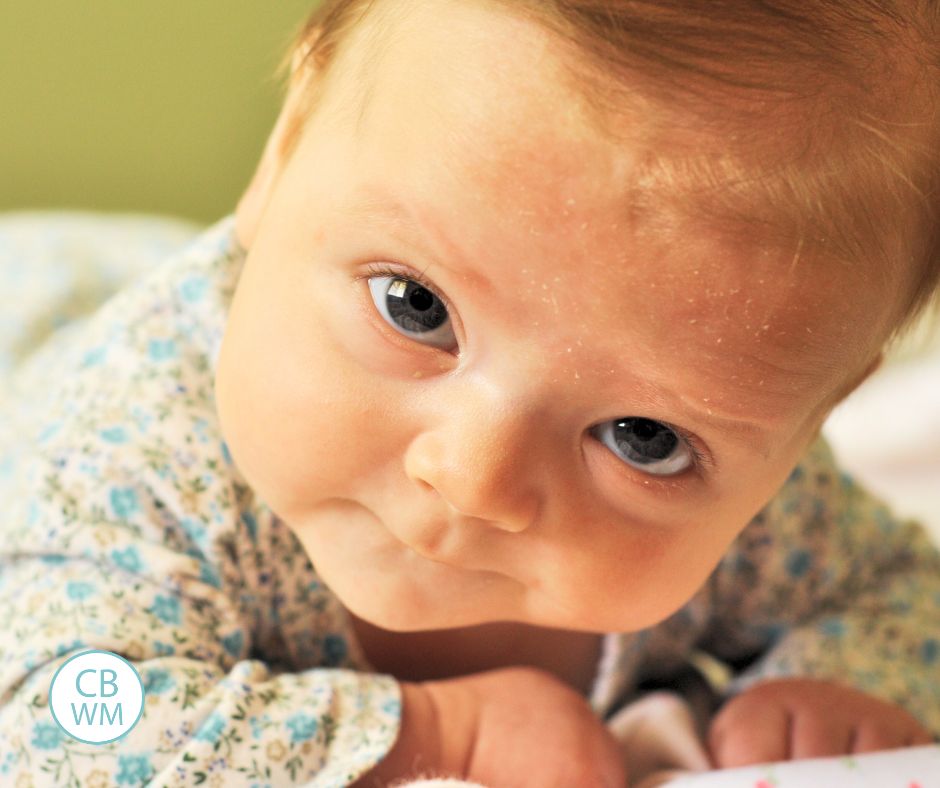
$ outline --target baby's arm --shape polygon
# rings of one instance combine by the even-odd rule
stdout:
[[[82,546],[75,541],[71,554],[7,554],[0,594],[0,616],[7,636],[0,645],[2,672],[0,711],[0,761],[4,774],[0,782],[12,785],[21,778],[33,786],[194,785],[209,777],[208,785],[247,786],[254,784],[342,785],[372,767],[389,751],[398,731],[400,689],[392,678],[338,669],[314,669],[276,674],[268,664],[247,654],[251,635],[240,614],[212,584],[198,580],[198,562],[154,547],[150,552],[125,540],[119,529],[101,522],[94,532],[108,541],[113,563],[80,558]],[[57,668],[72,655],[93,648],[113,651],[133,662],[146,688],[144,715],[126,737],[107,745],[85,744],[66,736],[54,722],[47,702],[50,683]],[[180,589],[158,582],[163,572],[190,575]]]
[[[711,579],[713,618],[704,643],[714,654],[734,663],[764,652],[733,681],[731,692],[738,695],[718,714],[711,735],[720,766],[815,754],[838,754],[923,742],[926,735],[940,736],[940,557],[921,527],[913,523],[899,523],[882,504],[837,470],[828,447],[820,440],[777,496],[746,531]],[[825,685],[800,679],[821,679]]]

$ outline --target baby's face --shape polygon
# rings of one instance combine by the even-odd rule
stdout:
[[[864,313],[880,314],[876,296],[833,267],[805,258],[788,278],[792,251],[735,243],[668,209],[668,195],[653,194],[650,211],[631,210],[632,175],[643,151],[602,138],[561,83],[542,32],[501,13],[462,2],[417,7],[397,27],[393,47],[384,51],[363,116],[351,111],[361,89],[351,73],[335,84],[271,187],[238,217],[241,239],[250,249],[230,315],[216,378],[220,419],[236,463],[257,492],[297,533],[318,572],[352,612],[382,627],[401,630],[432,629],[504,620],[599,632],[642,628],[665,618],[696,592],[737,534],[783,483],[833,403],[833,395],[871,345]]]

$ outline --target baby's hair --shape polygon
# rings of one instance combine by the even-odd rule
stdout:
[[[663,128],[704,132],[708,148],[674,146],[647,156],[635,196],[638,211],[654,186],[666,186],[674,205],[714,229],[788,245],[793,254],[789,273],[813,251],[859,269],[859,276],[878,277],[896,308],[886,340],[901,334],[940,292],[940,0],[531,0],[472,0],[515,13],[556,34],[567,76],[600,128],[613,136],[618,111],[643,107],[647,119]],[[296,75],[310,65],[318,77],[283,145],[288,153],[302,125],[317,104],[325,78],[351,32],[379,8],[388,14],[406,10],[417,0],[323,0],[301,29],[282,69]],[[900,265],[911,270],[900,292],[892,282]]]

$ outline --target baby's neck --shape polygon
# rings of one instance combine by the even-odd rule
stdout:
[[[589,693],[600,656],[601,636],[589,633],[549,629],[522,624],[501,622],[457,629],[400,633],[381,629],[349,613],[354,631],[368,661],[378,671],[392,675],[402,681],[427,681],[454,677],[502,667],[525,665],[537,667],[552,673],[585,695]]]

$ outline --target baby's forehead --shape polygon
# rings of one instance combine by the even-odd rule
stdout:
[[[406,12],[383,19],[393,24],[379,32],[386,44],[359,64],[371,72],[366,79],[357,68],[353,84],[362,102],[355,114],[359,129],[374,121],[373,140],[406,133],[421,136],[421,109],[434,124],[437,137],[454,141],[449,169],[473,153],[472,178],[478,183],[489,170],[494,188],[506,188],[507,169],[516,175],[512,188],[529,188],[530,207],[549,213],[566,210],[565,189],[553,188],[566,179],[577,179],[581,160],[602,139],[631,152],[630,175],[610,198],[655,228],[652,218],[680,216],[685,223],[728,240],[776,250],[789,259],[785,275],[813,273],[809,266],[855,267],[859,287],[904,289],[904,237],[914,233],[904,220],[911,195],[897,188],[896,172],[883,157],[872,156],[872,131],[858,127],[842,128],[843,120],[822,101],[750,105],[725,99],[712,114],[698,103],[696,114],[680,103],[669,106],[647,94],[632,94],[623,113],[592,112],[583,89],[568,79],[545,33],[504,15],[507,27],[492,24],[482,7],[444,2],[440,7],[405,2]],[[587,143],[582,148],[569,144],[579,136]],[[493,45],[511,39],[515,46]]]
[[[886,224],[891,221],[884,198],[906,204],[912,195],[885,187],[902,164],[895,149],[893,157],[877,154],[878,130],[855,123],[858,108],[834,87],[822,86],[831,81],[824,73],[803,88],[804,96],[781,95],[775,90],[751,92],[718,87],[702,88],[700,75],[695,89],[684,92],[634,70],[635,85],[625,84],[624,75],[583,68],[584,58],[555,34],[519,16],[506,13],[499,3],[467,4],[444,2],[438,7],[413,2],[376,4],[374,19],[360,44],[366,53],[351,72],[359,100],[355,113],[360,120],[368,111],[369,102],[383,97],[397,105],[403,81],[411,81],[420,71],[435,78],[423,86],[429,103],[442,82],[459,79],[467,92],[490,92],[489,112],[507,112],[511,106],[542,102],[550,122],[572,134],[572,119],[589,119],[590,130],[622,144],[644,146],[644,174],[637,181],[637,199],[664,195],[722,227],[739,227],[752,236],[759,229],[773,239],[851,261],[872,253],[881,235],[861,232],[872,216]],[[533,150],[543,143],[527,117],[512,131]],[[503,94],[492,92],[493,74],[513,84]],[[470,131],[472,96],[460,121]],[[542,84],[555,83],[556,91],[534,88],[540,74]],[[884,113],[902,121],[901,114],[885,106]],[[872,198],[880,202],[873,212]]]

